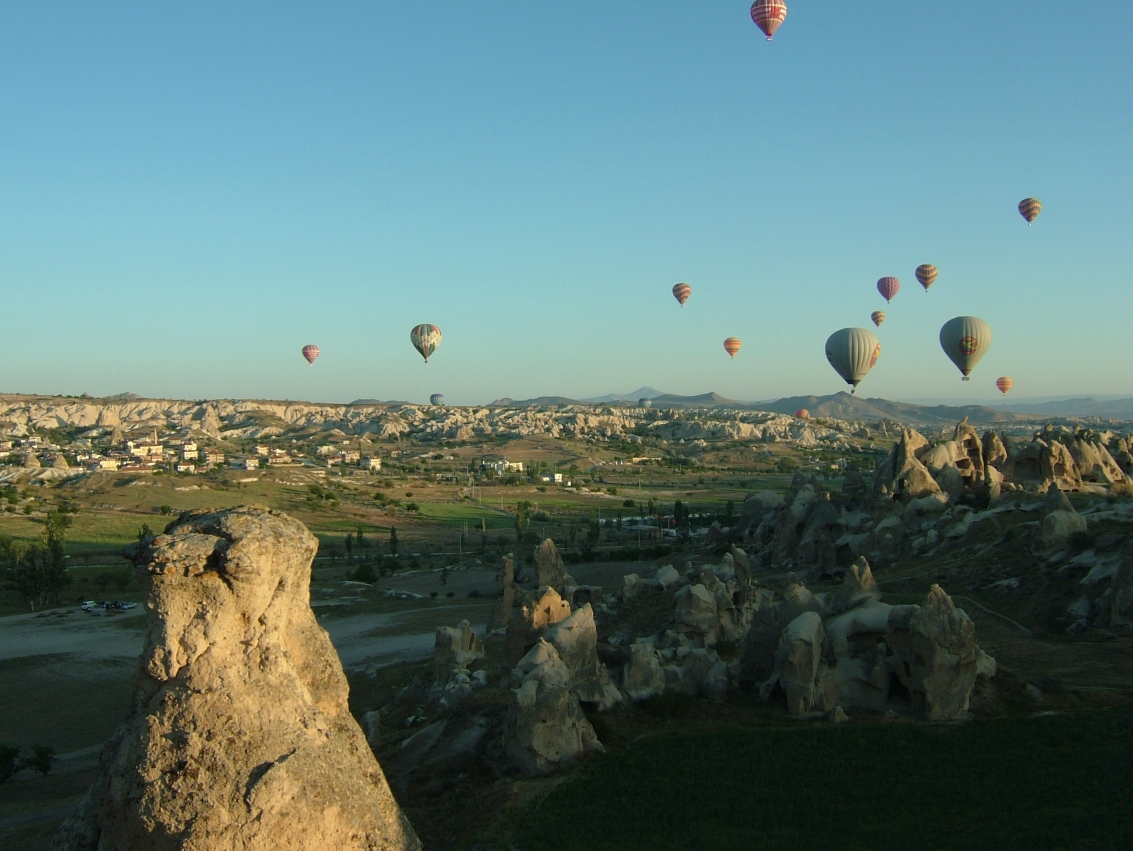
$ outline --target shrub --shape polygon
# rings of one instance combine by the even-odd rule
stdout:
[[[377,577],[375,570],[372,564],[364,561],[349,577],[355,581],[367,583],[373,583]]]
[[[20,760],[19,768],[29,768],[39,773],[45,777],[51,772],[55,762],[55,753],[54,749],[48,746],[40,744],[36,744],[32,746],[32,756],[28,758]]]
[[[19,749],[6,746],[0,746],[0,783],[4,783],[23,767],[18,761]]]

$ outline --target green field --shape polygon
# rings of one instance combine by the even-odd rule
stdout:
[[[805,847],[897,851],[912,849],[1059,851],[1133,848],[1133,710],[1121,709],[1075,715],[986,720],[957,725],[928,726],[905,723],[762,729],[653,738],[610,757],[597,759],[517,818],[517,845],[527,851],[624,851],[631,849],[686,851],[697,848],[742,848],[751,851],[794,851]]]

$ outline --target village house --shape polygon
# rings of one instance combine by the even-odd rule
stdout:
[[[258,458],[249,456],[244,458],[233,458],[229,460],[229,466],[231,469],[244,470],[255,470],[259,469],[259,462]]]
[[[198,452],[198,460],[204,464],[211,466],[215,466],[224,465],[226,457],[224,453],[214,448],[206,448]]]
[[[382,468],[382,461],[380,457],[370,456],[363,456],[360,460],[358,464],[361,469],[372,471],[380,471]]]

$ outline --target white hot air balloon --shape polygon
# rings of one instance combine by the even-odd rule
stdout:
[[[992,333],[988,324],[980,318],[972,316],[960,316],[947,321],[940,330],[939,339],[944,351],[962,373],[964,382],[969,380],[969,375],[989,348],[992,340]]]
[[[879,356],[881,347],[877,337],[870,331],[860,328],[844,328],[831,335],[825,345],[826,356],[831,365],[845,381],[853,387],[852,393],[856,393],[857,386],[875,365]]]

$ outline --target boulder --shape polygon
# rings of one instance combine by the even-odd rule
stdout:
[[[494,606],[488,622],[489,631],[507,628],[510,623],[513,609],[515,605],[517,591],[515,582],[513,556],[510,554],[504,558],[500,569],[497,573],[496,580],[501,590],[500,595]]]
[[[564,587],[564,563],[553,540],[547,537],[535,550],[534,557],[538,585],[549,587],[562,594]]]
[[[915,430],[902,428],[902,437],[894,446],[887,459],[878,465],[873,478],[872,489],[873,496],[906,501],[941,491],[939,487],[927,469],[918,458],[918,454],[923,454],[930,446],[927,440]]]
[[[881,593],[875,581],[868,561],[863,557],[858,557],[845,574],[843,582],[831,604],[831,611],[836,614],[847,611],[867,601],[880,599]]]
[[[894,609],[890,614],[887,644],[896,651],[897,672],[901,681],[913,698],[913,709],[922,711],[929,720],[952,720],[967,710],[970,694],[978,672],[977,644],[974,624],[964,611],[956,608],[950,597],[937,585],[932,585],[923,605],[912,614]],[[907,617],[907,629],[901,630],[902,623]]]
[[[622,684],[624,692],[631,701],[638,702],[661,694],[664,690],[666,682],[665,672],[661,665],[659,654],[651,642],[637,642],[630,646],[630,657],[623,670]]]
[[[1066,496],[1056,484],[1052,484],[1048,491],[1044,506],[1045,515],[1040,522],[1039,531],[1033,543],[1033,551],[1037,554],[1050,554],[1069,548],[1074,535],[1088,532],[1088,521],[1074,509]]]
[[[695,648],[687,654],[680,665],[671,665],[666,668],[667,687],[696,696],[704,697],[714,702],[724,702],[729,681],[727,665],[713,650],[705,648]]]
[[[318,542],[299,521],[259,506],[184,514],[161,535],[129,547],[146,597],[147,639],[137,674],[133,713],[107,743],[98,777],[73,815],[60,826],[52,847],[61,851],[108,849],[323,849],[327,851],[420,849],[417,837],[392,796],[381,769],[347,705],[348,687],[336,651],[309,607],[310,567]]]
[[[503,738],[505,751],[513,763],[526,773],[533,775],[543,774],[569,763],[591,752],[604,750],[577,699],[569,687],[570,673],[552,645],[542,640],[530,651],[537,659],[524,657],[516,667],[518,671],[525,671],[519,686],[513,692],[504,725]]]
[[[505,670],[511,670],[535,643],[544,628],[559,622],[570,615],[570,606],[555,589],[548,587],[541,587],[536,593],[531,601],[520,606],[514,612],[505,638],[504,657]]]
[[[484,657],[485,651],[482,640],[472,629],[469,621],[463,620],[456,628],[448,627],[438,627],[436,631],[434,650],[434,669],[438,685],[445,685],[459,669],[466,671],[475,661]]]
[[[1005,445],[996,432],[988,429],[981,438],[985,465],[990,468],[994,468],[1002,472],[1008,460],[1008,453]]]
[[[719,620],[715,596],[702,582],[679,589],[675,599],[677,626],[678,632],[688,635],[695,635],[700,637],[705,645],[710,646],[716,643]]]
[[[1052,441],[1041,454],[1041,468],[1044,479],[1056,485],[1063,491],[1075,491],[1080,489],[1082,484],[1082,477],[1068,448],[1059,441]]]
[[[555,648],[560,658],[570,673],[569,686],[580,702],[595,704],[599,710],[608,709],[621,700],[621,695],[611,681],[606,666],[599,661],[597,653],[597,630],[591,605],[587,604],[545,630],[546,638]]]
[[[797,716],[808,714],[817,707],[825,712],[833,708],[837,696],[833,679],[827,676],[825,666],[822,662],[822,651],[825,636],[821,617],[816,612],[805,612],[790,622],[781,634],[776,657],[776,673],[760,690],[766,698],[777,679],[786,694],[788,713]]]

